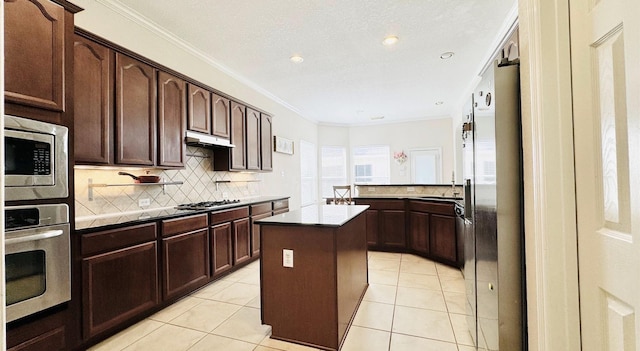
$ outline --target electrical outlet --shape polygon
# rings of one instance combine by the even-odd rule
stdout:
[[[146,198],[144,199],[139,199],[139,207],[143,207],[150,206],[150,199]]]
[[[225,199],[228,199],[229,197],[229,196],[228,192],[223,192],[222,196],[224,200]]]
[[[376,191],[375,187],[369,187],[367,188],[369,192],[375,192]]]
[[[415,192],[415,187],[407,187],[407,192]]]
[[[287,249],[283,249],[283,267],[293,268],[293,250]]]

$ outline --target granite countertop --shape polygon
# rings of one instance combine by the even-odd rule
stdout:
[[[441,202],[459,202],[464,199],[461,197],[455,197],[433,196],[423,196],[401,195],[373,195],[371,196],[357,196],[352,198],[355,200],[365,200],[370,199],[368,200],[383,199],[381,200],[390,199],[396,199],[405,200],[403,199],[414,200],[430,201]]]
[[[80,217],[76,217],[75,222],[75,228],[76,232],[93,232],[97,230],[105,230],[134,224],[138,224],[160,220],[216,211],[272,201],[288,199],[290,196],[262,196],[259,197],[244,199],[239,202],[231,204],[216,206],[215,208],[203,210],[179,210],[172,207],[134,211],[122,213],[116,213],[105,215],[101,215]]]
[[[363,212],[370,206],[366,205],[324,205],[319,204],[304,207],[298,210],[292,211],[256,221],[255,224],[268,225],[303,225],[333,227],[338,227],[343,225]]]

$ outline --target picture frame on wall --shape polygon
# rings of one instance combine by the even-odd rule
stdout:
[[[292,140],[277,136],[274,136],[274,151],[277,152],[292,155],[294,154],[294,144],[293,140]]]

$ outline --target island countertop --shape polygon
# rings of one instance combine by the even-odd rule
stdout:
[[[313,226],[340,227],[366,210],[370,206],[366,205],[323,205],[317,204],[304,207],[300,209],[281,214],[256,221],[255,224],[266,225],[306,225]]]

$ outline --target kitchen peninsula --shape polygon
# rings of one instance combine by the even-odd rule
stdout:
[[[353,205],[315,205],[257,221],[261,226],[261,292],[262,322],[272,326],[272,338],[298,343],[329,350],[339,350],[368,286],[366,224],[364,213],[369,206]]]

